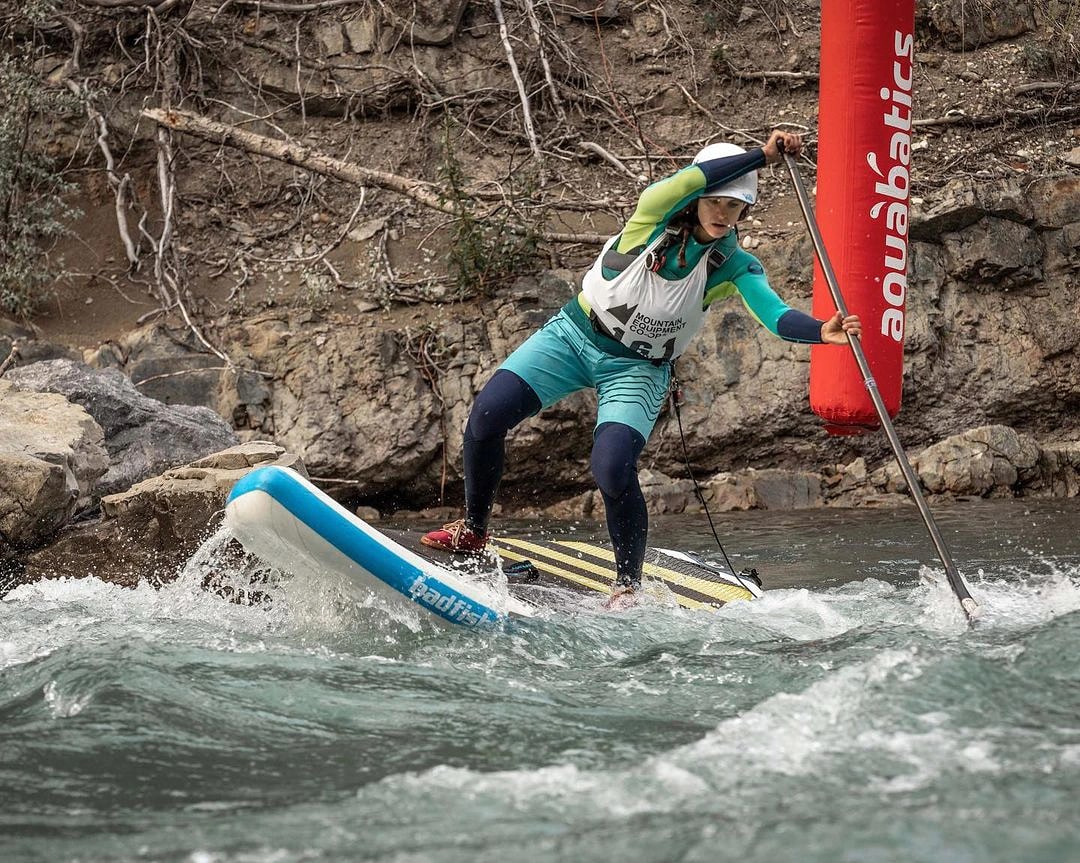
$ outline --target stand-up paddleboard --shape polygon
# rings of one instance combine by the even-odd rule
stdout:
[[[522,536],[495,536],[489,542],[498,554],[512,590],[542,604],[543,593],[523,590],[529,586],[562,588],[583,592],[610,593],[617,575],[613,548],[609,545],[557,538]],[[756,574],[743,573],[737,576],[692,554],[668,549],[648,548],[643,569],[643,582],[646,588],[662,585],[680,606],[690,609],[715,608],[732,601],[751,600],[762,595],[761,583]],[[419,544],[417,535],[397,534],[399,542],[434,560],[450,562],[453,556]]]
[[[294,471],[274,466],[252,470],[233,487],[226,506],[226,520],[233,533],[249,552],[286,572],[330,572],[342,575],[357,591],[374,593],[385,601],[413,603],[437,621],[470,627],[491,623],[507,616],[530,617],[545,598],[544,588],[551,587],[608,594],[616,577],[614,551],[608,546],[563,539],[499,536],[491,541],[510,590],[501,598],[491,585],[476,578],[495,569],[493,560],[481,558],[463,559],[420,545],[419,534],[388,536],[355,516]],[[648,549],[643,572],[647,585],[661,583],[681,606],[693,609],[718,607],[732,601],[753,599],[761,595],[760,583],[752,575],[736,575],[689,554],[672,550]]]
[[[642,574],[646,585],[650,579],[662,583],[674,596],[679,605],[693,609],[721,606],[731,601],[750,600],[762,596],[761,585],[755,574],[736,576],[691,554],[670,549],[648,548]],[[583,584],[591,589],[610,592],[616,576],[614,550],[609,546],[568,540],[528,541],[506,537],[495,540],[501,556],[520,561],[525,554],[537,568],[543,568],[554,576],[577,581],[600,579],[598,584]]]
[[[231,490],[226,507],[226,521],[236,538],[254,555],[287,572],[332,572],[342,575],[358,589],[376,594],[386,601],[412,603],[438,621],[469,627],[494,623],[508,615],[531,616],[535,609],[513,597],[501,598],[490,585],[469,580],[443,566],[408,549],[368,525],[294,471],[273,465],[248,472]]]

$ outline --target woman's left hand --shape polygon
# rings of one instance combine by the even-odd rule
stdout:
[[[783,162],[783,153],[789,154],[796,158],[802,153],[802,138],[797,134],[778,130],[774,130],[765,144],[762,148],[767,163],[772,164]],[[782,142],[784,148],[782,152],[779,146]]]
[[[849,315],[845,317],[838,310],[835,315],[824,323],[821,328],[821,338],[823,343],[842,345],[849,343],[848,334],[852,333],[857,336],[861,335],[861,321],[857,315]]]

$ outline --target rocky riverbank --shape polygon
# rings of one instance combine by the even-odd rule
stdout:
[[[131,586],[143,579],[158,583],[173,579],[199,545],[217,529],[228,491],[250,468],[273,463],[308,473],[301,459],[273,443],[258,441],[235,445],[157,474],[163,463],[179,461],[179,454],[213,450],[233,435],[208,409],[171,407],[142,396],[115,370],[97,371],[69,359],[33,362],[14,375],[15,382],[0,381],[0,592],[30,580],[80,573]],[[779,510],[828,506],[905,506],[905,485],[894,462],[869,471],[864,457],[847,464],[830,465],[819,471],[750,468],[701,477],[698,493],[692,480],[673,478],[655,470],[642,470],[641,482],[651,513],[699,513],[704,503],[712,512],[753,509]],[[1080,441],[1041,444],[1032,437],[1005,426],[984,426],[947,438],[915,454],[911,461],[932,500],[992,497],[1075,497],[1080,495]],[[499,508],[506,514],[564,519],[603,519],[603,504],[598,492],[590,491],[543,506],[526,503],[513,509]],[[441,518],[450,513],[436,508],[418,512],[394,512],[395,517]],[[378,520],[382,513],[371,507],[357,509],[365,519]],[[124,491],[107,492],[130,479],[137,481]],[[194,429],[192,418],[204,421],[205,428]]]

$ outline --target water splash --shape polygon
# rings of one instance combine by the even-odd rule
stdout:
[[[977,628],[1023,626],[1043,622],[1080,609],[1080,569],[1042,558],[1034,558],[1021,564],[989,571],[978,569],[975,577],[969,580],[969,589],[979,605],[980,612],[975,624]],[[945,633],[954,633],[965,630],[969,626],[957,600],[942,571],[924,566],[920,571],[921,585],[913,591],[913,599],[923,610],[921,621],[928,629]]]
[[[245,550],[225,524],[195,552],[184,568],[179,579],[169,589],[187,593],[210,592],[233,603],[262,607],[274,624],[295,633],[312,635],[340,635],[362,630],[385,633],[393,643],[393,631],[402,628],[413,634],[436,631],[420,612],[403,603],[393,603],[366,591],[359,591],[348,580],[333,572],[311,571],[288,573],[274,568]]]

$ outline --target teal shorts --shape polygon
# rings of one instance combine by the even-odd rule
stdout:
[[[580,389],[594,388],[598,398],[597,426],[610,422],[622,423],[633,428],[647,440],[663,405],[671,379],[671,366],[667,362],[657,365],[645,359],[611,355],[595,345],[595,340],[564,312],[560,311],[510,355],[500,367],[516,374],[534,390],[545,409]]]

